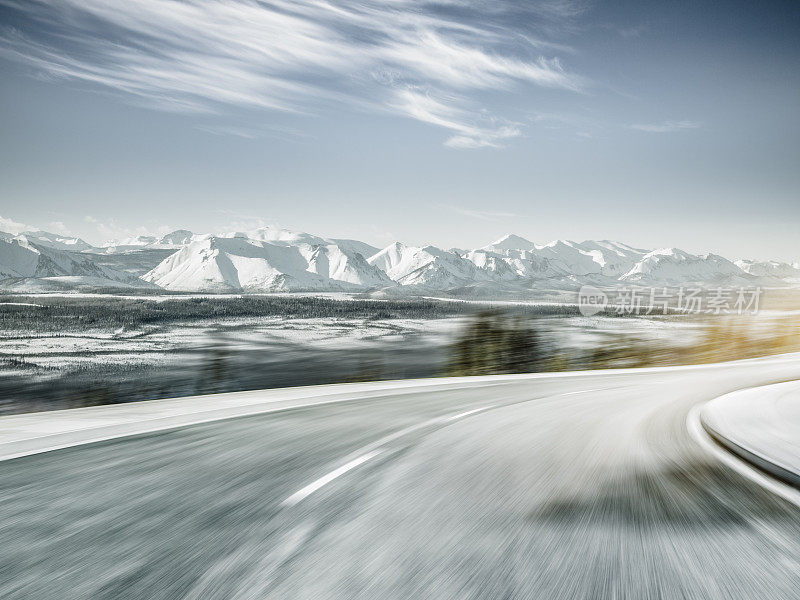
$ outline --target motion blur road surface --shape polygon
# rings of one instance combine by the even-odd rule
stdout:
[[[393,394],[225,420],[18,458],[0,463],[0,598],[11,599],[336,599],[480,598],[787,599],[800,595],[800,509],[717,462],[687,433],[686,420],[690,407],[735,389],[800,378],[800,362],[795,357],[695,368],[464,383],[457,389],[399,388]]]

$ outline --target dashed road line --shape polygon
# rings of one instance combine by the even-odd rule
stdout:
[[[449,422],[463,418],[473,414],[487,410],[494,407],[494,405],[488,405],[446,417],[438,417],[413,426],[402,429],[360,449],[354,453],[358,456],[299,490],[284,500],[280,505],[289,507],[297,504],[313,493],[347,472],[381,454],[385,450],[381,446],[402,436],[430,425]]]

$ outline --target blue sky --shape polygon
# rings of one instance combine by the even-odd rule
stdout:
[[[394,240],[462,247],[479,246],[511,230],[532,240],[610,238],[645,247],[675,245],[690,251],[714,251],[733,257],[799,259],[800,191],[800,4],[796,2],[635,2],[456,0],[433,2],[354,0],[228,0],[181,2],[169,0],[0,0],[0,129],[0,230],[31,226],[68,231],[92,241],[181,227],[199,231],[239,229],[270,223],[336,237],[354,237],[381,246]]]

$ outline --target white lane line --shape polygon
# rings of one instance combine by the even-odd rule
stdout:
[[[290,496],[281,503],[285,506],[293,506],[311,494],[347,472],[380,454],[383,450],[374,450],[355,459],[338,468],[301,489]]]
[[[487,406],[457,414],[450,417],[437,417],[402,429],[381,438],[369,444],[362,447],[347,456],[360,455],[372,450],[383,446],[390,442],[421,429],[437,424],[446,422],[467,416],[474,413],[486,410],[496,405],[487,405]]]
[[[563,393],[559,395],[566,396],[573,395],[603,391],[607,391],[618,388],[592,388],[594,389],[580,390]]]
[[[482,407],[478,408],[451,416],[444,419],[446,422],[456,420],[470,415],[479,412],[487,410],[493,407],[495,405],[489,405]]]
[[[430,425],[453,421],[492,408],[495,404],[482,407],[460,413],[447,417],[438,417],[410,427],[406,428],[384,437],[373,443],[363,447],[355,453],[362,453],[345,464],[294,493],[282,502],[282,506],[293,506],[332,481],[356,467],[373,458],[384,451],[380,447],[398,438]]]

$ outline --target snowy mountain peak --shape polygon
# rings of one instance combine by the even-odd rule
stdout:
[[[655,257],[660,257],[671,258],[677,260],[686,260],[694,257],[683,250],[673,247],[657,248],[649,252],[642,257],[645,259]]]
[[[312,246],[304,243],[292,245],[281,239],[271,242],[237,236],[224,237],[202,236],[168,257],[142,278],[166,289],[184,291],[349,291],[390,284],[389,278],[379,269],[369,264],[360,253],[347,251],[332,243]]]
[[[499,239],[483,247],[483,250],[497,251],[512,250],[532,250],[536,248],[536,245],[532,242],[520,236],[513,234],[507,234]]]
[[[142,235],[122,239],[106,241],[102,247],[138,246],[145,246],[156,243],[158,238],[154,236]]]
[[[560,248],[565,247],[572,248],[576,247],[576,243],[569,240],[557,239],[559,240],[554,240],[544,244],[543,248]]]
[[[0,280],[11,280],[16,285],[20,280],[37,280],[43,289],[50,285],[57,287],[62,285],[74,287],[84,285],[112,287],[147,286],[144,282],[133,276],[95,263],[88,255],[64,250],[33,241],[27,235],[21,235],[11,239],[0,239]]]
[[[800,280],[800,263],[791,264],[784,262],[772,261],[738,260],[734,263],[744,271],[749,274],[758,277],[774,277],[782,279]]]
[[[93,247],[82,239],[74,236],[66,236],[43,231],[27,231],[15,236],[20,239],[25,239],[37,244],[58,249],[76,252],[80,252],[93,249]]]
[[[589,250],[609,251],[621,257],[642,256],[649,251],[635,248],[626,244],[609,240],[603,240],[597,241],[587,240],[577,244],[582,248]]]
[[[220,234],[219,237],[232,238],[247,238],[262,241],[282,244],[286,245],[302,243],[313,245],[326,244],[326,239],[303,232],[296,232],[271,225],[243,232],[233,232]]]
[[[393,280],[401,285],[435,289],[447,289],[490,281],[494,279],[489,271],[479,268],[476,264],[454,252],[450,252],[434,246],[416,247],[407,246],[400,242],[395,242],[371,257],[369,263],[379,267]]]
[[[674,285],[692,282],[717,283],[724,282],[748,282],[747,274],[739,267],[730,261],[720,256],[712,254],[698,255],[693,255],[677,248],[661,248],[645,254],[620,280],[625,281]]]
[[[193,235],[191,231],[184,229],[178,229],[161,237],[156,243],[163,246],[182,246],[191,242]]]
[[[541,246],[512,233],[476,250],[443,249],[434,245],[410,246],[398,241],[380,250],[359,240],[327,238],[268,225],[248,232],[197,235],[183,228],[160,237],[140,236],[120,241],[100,253],[80,239],[35,230],[18,235],[0,234],[0,278],[5,286],[32,279],[70,281],[107,286],[116,282],[125,285],[146,285],[142,280],[165,289],[185,291],[357,291],[404,287],[413,293],[447,292],[484,294],[527,293],[536,290],[572,289],[585,284],[600,286],[631,285],[657,286],[702,285],[795,285],[800,282],[800,266],[776,261],[732,261],[712,253],[696,255],[671,246],[648,251],[610,240],[576,242],[558,239]]]

